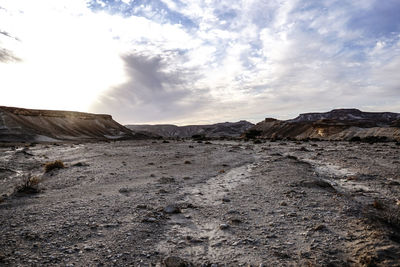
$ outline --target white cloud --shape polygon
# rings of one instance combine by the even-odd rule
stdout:
[[[200,0],[178,1],[170,0],[150,1],[140,5],[128,0],[122,2],[131,6],[128,13],[108,12],[108,2],[97,1],[101,10],[90,10],[86,1],[70,0],[50,1],[4,0],[0,12],[0,28],[19,38],[20,42],[0,34],[0,48],[5,48],[24,61],[0,63],[1,90],[8,90],[0,104],[38,107],[86,110],[96,103],[96,111],[101,111],[101,107],[113,114],[110,109],[96,100],[107,98],[107,94],[118,103],[129,103],[136,112],[142,109],[154,113],[146,122],[169,122],[194,123],[206,120],[210,121],[233,120],[248,118],[257,121],[268,115],[294,116],[299,112],[328,109],[341,106],[362,108],[389,107],[394,111],[400,111],[396,97],[400,94],[398,75],[400,52],[400,26],[394,15],[388,16],[393,1],[382,3],[373,0],[341,1],[253,0],[231,1],[212,1]],[[169,92],[167,98],[149,98],[153,92],[152,83],[142,82],[140,88],[135,86],[135,79],[143,78],[137,70],[141,67],[125,60],[127,54],[144,66],[154,66],[146,74],[147,78],[153,77],[162,91]],[[122,111],[116,108],[124,122],[145,121],[135,116],[130,120],[126,110]],[[136,97],[143,96],[139,102],[121,98]],[[365,17],[371,17],[374,24],[365,25]],[[185,77],[177,82],[171,82],[170,77]],[[197,96],[202,104],[191,107]],[[179,109],[185,110],[185,118],[179,115]],[[156,57],[162,63],[151,65]],[[20,95],[28,96],[25,102]],[[164,106],[161,101],[169,101]]]

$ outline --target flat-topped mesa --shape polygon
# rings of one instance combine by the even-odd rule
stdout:
[[[374,139],[385,140],[395,140],[400,141],[400,113],[386,112],[364,112],[357,109],[335,109],[331,111],[320,113],[304,113],[293,119],[287,120],[279,120],[268,118],[258,123],[247,131],[243,136],[249,138],[284,139],[294,139],[298,140],[309,139],[332,140],[350,140],[361,139],[370,140]]]
[[[113,120],[112,116],[104,114],[93,114],[81,112],[50,110],[39,110],[10,107],[0,107],[0,142],[45,142],[68,141],[80,141],[112,140],[135,139],[143,139],[151,137],[142,133],[135,133]]]
[[[290,122],[305,122],[309,121],[309,122],[322,120],[343,121],[367,121],[374,122],[378,124],[380,123],[389,124],[398,119],[400,119],[400,113],[384,112],[364,112],[357,109],[335,109],[328,112],[318,113],[307,113],[301,114],[297,117],[287,121]]]
[[[29,109],[14,107],[0,106],[0,110],[3,110],[16,115],[29,116],[38,116],[55,117],[64,118],[69,117],[73,117],[83,119],[88,119],[99,118],[108,120],[112,120],[112,116],[107,114],[94,114],[82,112],[72,111],[50,110],[45,110]]]

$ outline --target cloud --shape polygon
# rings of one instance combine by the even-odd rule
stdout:
[[[20,59],[14,55],[12,51],[9,50],[4,48],[0,48],[0,62],[21,61],[21,59]]]
[[[65,108],[79,106],[64,91],[80,96],[79,108],[102,113],[110,113],[123,123],[146,122],[194,123],[244,119],[258,121],[267,116],[289,118],[306,111],[325,111],[332,108],[353,107],[369,110],[386,109],[400,112],[400,96],[398,72],[400,65],[400,22],[398,18],[400,7],[395,0],[382,1],[372,0],[319,1],[279,0],[264,1],[244,0],[237,1],[179,0],[121,1],[117,0],[61,1],[43,0],[39,1],[7,0],[0,11],[5,34],[0,34],[5,55],[18,55],[23,61],[17,69],[10,61],[0,67],[3,77],[24,74],[26,83],[16,82],[12,78],[3,80],[19,95],[27,89],[17,89],[23,86],[34,85],[40,93],[56,92],[63,95],[63,103],[54,97],[41,103],[64,104]],[[7,43],[8,35],[18,37],[22,42]],[[30,99],[36,98],[32,92]]]
[[[160,121],[173,119],[178,121],[186,119],[195,113],[197,109],[201,109],[206,105],[205,96],[207,91],[198,89],[194,91],[189,87],[193,80],[197,78],[195,74],[187,70],[183,71],[173,70],[169,69],[169,63],[179,57],[179,54],[172,52],[168,55],[160,56],[155,56],[138,53],[133,53],[123,56],[126,74],[129,78],[126,82],[107,91],[99,97],[95,104],[90,109],[95,112],[108,112],[114,114],[117,119],[127,122],[137,122]]]
[[[0,30],[0,62],[18,62],[22,60],[16,56],[13,51],[10,50],[6,48],[2,48],[1,46],[2,46],[4,42],[8,43],[11,41],[20,41],[19,39],[13,36],[7,32],[5,31]],[[0,8],[1,10],[1,6]]]

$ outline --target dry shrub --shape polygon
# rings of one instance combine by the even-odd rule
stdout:
[[[24,183],[16,188],[16,193],[31,194],[39,193],[40,191],[38,187],[38,186],[40,182],[40,178],[34,176],[26,179]]]
[[[51,171],[55,169],[60,169],[65,168],[64,164],[61,160],[57,160],[53,162],[49,162],[45,164],[45,171],[46,173]]]

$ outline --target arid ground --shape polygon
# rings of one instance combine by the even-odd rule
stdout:
[[[0,203],[0,266],[250,266],[400,266],[400,147],[394,143],[318,142],[268,142],[262,143],[227,141],[196,142],[192,141],[120,141],[82,144],[43,144],[0,148],[0,192],[3,196]],[[66,167],[45,172],[44,164],[60,159]],[[30,178],[33,190],[21,187]]]

